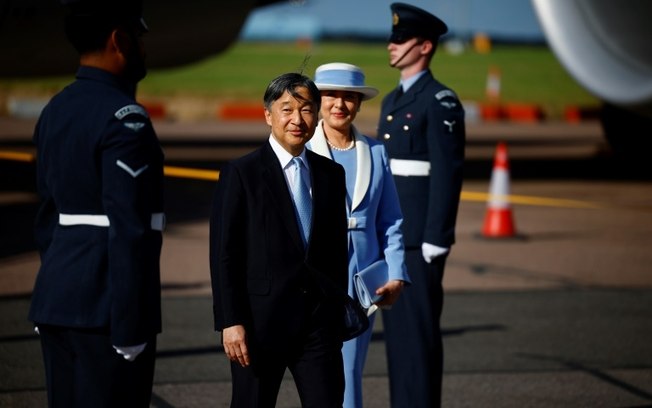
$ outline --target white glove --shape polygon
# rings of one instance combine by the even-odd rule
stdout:
[[[143,344],[135,346],[131,346],[121,347],[113,346],[117,353],[123,356],[126,360],[130,361],[134,361],[137,356],[145,349],[147,343],[143,343]]]
[[[449,252],[449,248],[440,247],[424,242],[422,245],[422,254],[425,262],[430,263],[437,257],[447,254]]]

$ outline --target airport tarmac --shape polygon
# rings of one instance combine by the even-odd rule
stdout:
[[[473,125],[469,129],[466,175],[458,220],[457,240],[448,262],[444,284],[446,293],[443,321],[445,354],[443,407],[652,407],[652,252],[649,245],[652,228],[652,177],[610,157],[596,123],[582,124]],[[152,407],[228,407],[230,388],[228,363],[219,346],[219,336],[213,332],[208,266],[208,215],[214,182],[205,180],[167,179],[169,224],[165,232],[162,262],[164,330],[160,336]],[[38,341],[26,319],[30,290],[38,265],[38,257],[29,244],[30,224],[36,205],[32,187],[26,185],[33,175],[32,164],[0,161],[0,361],[0,407],[45,407],[44,377]],[[235,155],[264,139],[264,126],[237,124],[216,128],[214,124],[187,125],[156,123],[171,164],[217,169],[222,158],[212,155],[230,145]],[[486,239],[479,235],[486,211],[486,201],[494,146],[499,139],[509,143],[513,216],[518,234],[510,239]],[[365,408],[389,408],[382,322],[377,319],[364,377]],[[27,131],[2,133],[11,126],[0,126],[0,149],[30,151],[24,140],[30,124],[19,123]],[[289,374],[279,396],[278,407],[301,406]]]

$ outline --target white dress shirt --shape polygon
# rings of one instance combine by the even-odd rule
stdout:
[[[290,153],[285,150],[272,135],[270,135],[269,142],[280,163],[281,167],[284,171],[286,181],[289,191],[292,192],[295,178],[295,173],[296,169],[292,161],[293,157]],[[299,156],[303,163],[301,170],[305,172],[303,179],[308,186],[311,195],[312,197],[312,189],[310,175],[310,168],[306,156],[306,149],[304,148]]]

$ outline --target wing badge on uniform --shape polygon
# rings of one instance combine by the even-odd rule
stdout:
[[[452,90],[446,89],[445,90],[439,91],[435,96],[436,99],[440,101],[440,105],[445,107],[449,109],[455,108],[457,105],[457,96]],[[450,98],[453,100],[441,100],[445,98]]]
[[[124,170],[135,179],[137,177],[148,168],[148,164],[136,170],[133,169],[128,165],[120,160],[116,160],[116,165]]]
[[[145,125],[144,123],[140,122],[124,122],[123,125],[128,128],[136,132],[140,131]]]

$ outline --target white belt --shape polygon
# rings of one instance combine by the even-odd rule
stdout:
[[[64,226],[81,225],[88,225],[102,227],[110,227],[109,217],[105,215],[79,214],[59,214],[59,224]],[[153,213],[151,216],[151,220],[150,224],[152,230],[163,231],[165,224],[165,213]]]
[[[108,227],[110,224],[108,217],[105,215],[74,214],[73,214],[59,214],[59,224],[64,226],[79,225],[89,225],[101,227]]]
[[[390,168],[393,175],[398,176],[429,176],[431,167],[430,162],[426,161],[414,160],[410,160],[390,159]]]

